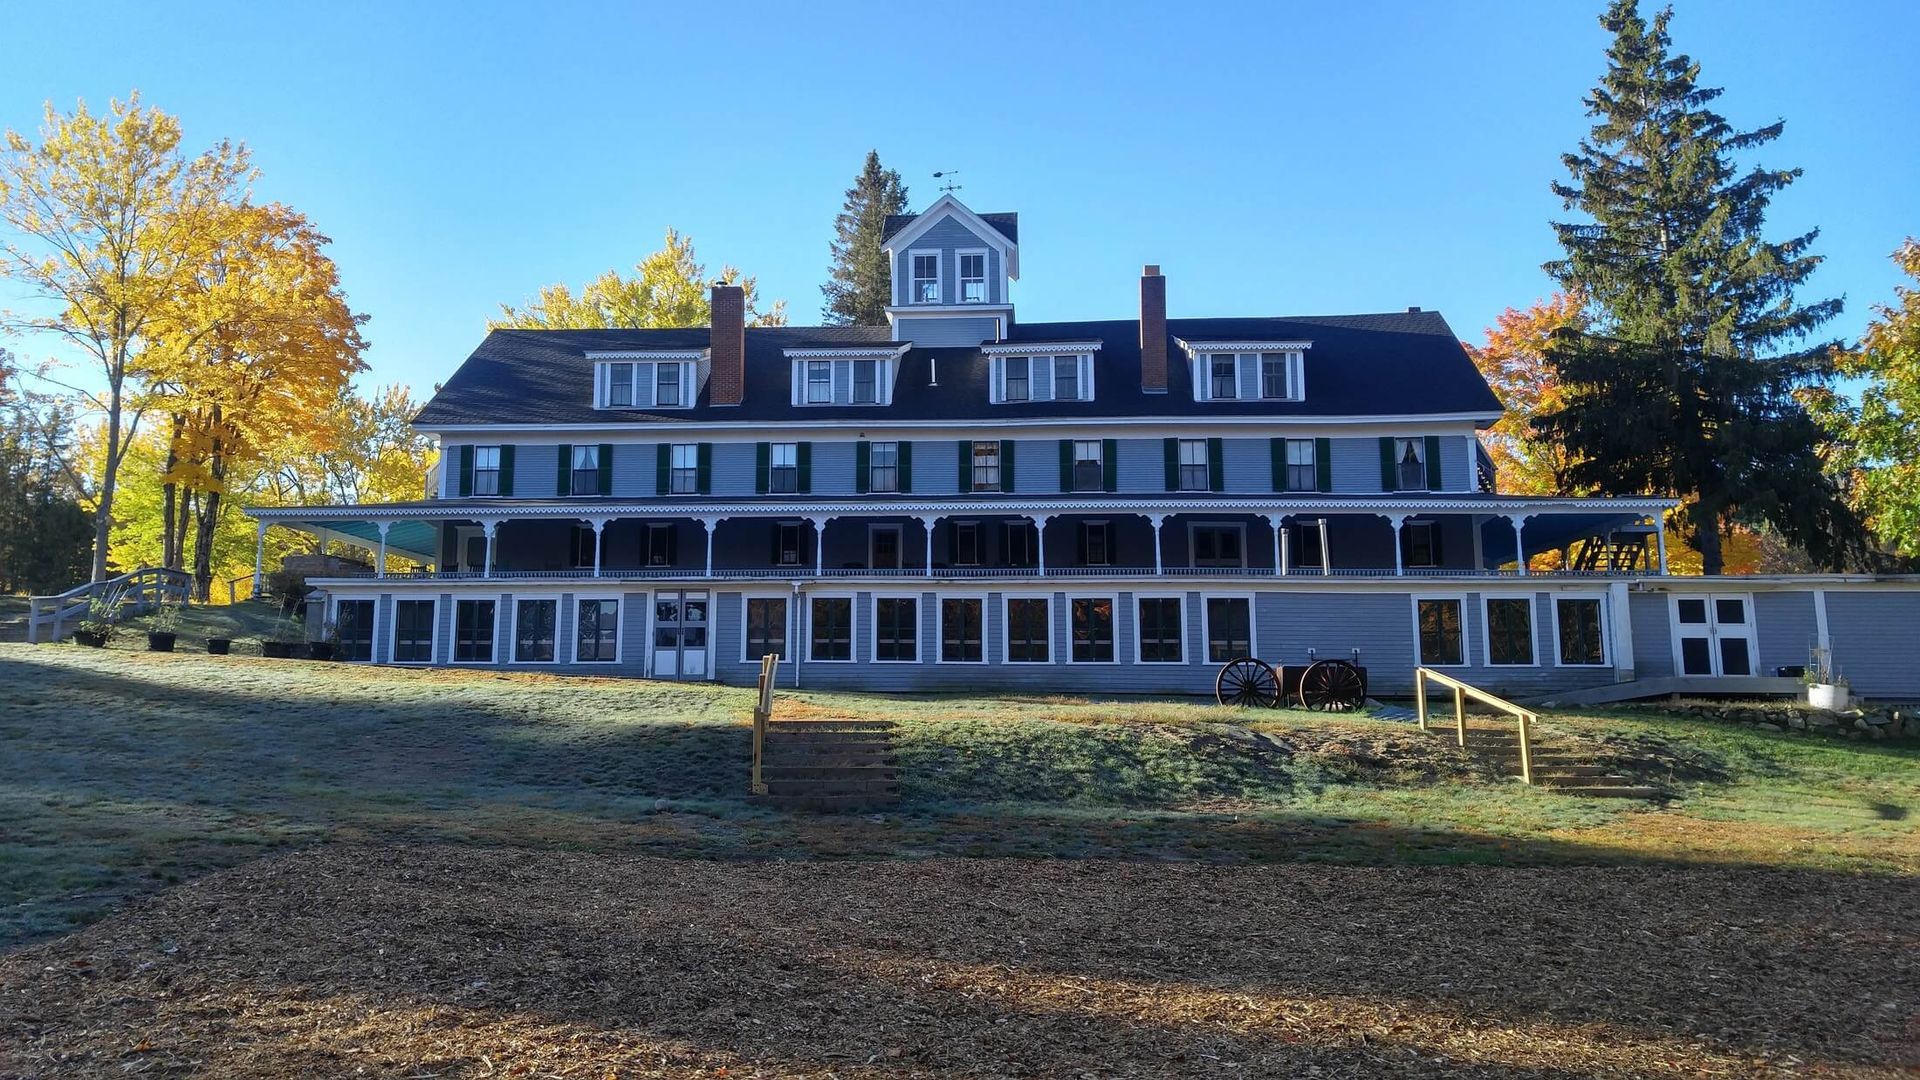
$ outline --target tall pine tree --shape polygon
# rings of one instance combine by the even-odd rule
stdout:
[[[881,247],[886,217],[906,211],[908,192],[897,171],[883,168],[876,150],[870,150],[861,173],[847,193],[845,203],[835,222],[836,236],[830,245],[832,258],[828,281],[822,288],[824,296],[823,318],[828,325],[885,325],[890,295],[887,261]]]
[[[1562,442],[1569,460],[1563,484],[1608,493],[1665,492],[1681,500],[1680,530],[1701,553],[1703,573],[1722,572],[1721,538],[1734,520],[1770,523],[1822,564],[1840,565],[1854,548],[1859,533],[1821,465],[1822,431],[1804,405],[1805,392],[1831,380],[1833,343],[1809,341],[1814,331],[1842,310],[1837,298],[1800,305],[1793,294],[1822,261],[1810,252],[1817,230],[1774,244],[1761,235],[1770,198],[1800,176],[1800,170],[1741,169],[1734,156],[1778,138],[1782,124],[1738,132],[1709,106],[1723,91],[1698,85],[1699,64],[1670,50],[1669,8],[1644,20],[1635,0],[1613,0],[1600,23],[1614,35],[1605,75],[1586,103],[1596,122],[1576,153],[1562,156],[1572,181],[1553,185],[1566,204],[1592,220],[1554,225],[1566,257],[1545,266],[1564,288],[1587,297],[1589,328],[1560,332],[1548,354],[1564,388],[1563,404],[1534,421],[1539,434]]]

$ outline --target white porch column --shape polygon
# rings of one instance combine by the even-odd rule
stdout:
[[[1273,537],[1275,576],[1285,576],[1289,557],[1288,542],[1284,525],[1286,515],[1275,513],[1264,515],[1273,530]]]
[[[1167,517],[1165,514],[1149,514],[1147,517],[1153,529],[1154,569],[1156,577],[1162,575],[1163,569],[1162,528]]]
[[[1667,550],[1664,531],[1664,514],[1654,514],[1653,523],[1655,530],[1660,576],[1667,576],[1669,572]]]
[[[1323,515],[1318,520],[1317,526],[1320,540],[1321,558],[1321,568],[1323,576],[1331,576],[1331,560],[1327,517]]]
[[[705,577],[712,579],[714,566],[714,539],[719,519],[715,517],[703,517],[699,519],[706,531],[706,562]]]
[[[1404,557],[1402,549],[1402,532],[1405,520],[1405,515],[1382,515],[1387,517],[1392,528],[1395,571],[1395,576],[1404,576]]]
[[[489,519],[481,521],[485,542],[485,558],[483,566],[483,578],[491,580],[495,554],[495,540],[498,521]]]
[[[594,533],[595,543],[593,577],[600,578],[602,571],[603,549],[603,530],[607,523],[607,519],[598,518],[587,521]]]
[[[1518,575],[1523,577],[1529,574],[1527,555],[1524,545],[1523,532],[1525,523],[1530,515],[1508,515],[1515,534],[1517,569]]]
[[[1030,515],[1030,519],[1034,522],[1036,531],[1036,551],[1038,576],[1045,578],[1046,572],[1044,538],[1046,526],[1054,515],[1048,514]]]
[[[922,515],[917,519],[922,523],[925,530],[925,577],[930,578],[934,577],[933,561],[935,529],[936,524],[939,519],[938,515]]]
[[[385,578],[387,571],[387,540],[391,522],[383,520],[376,522],[379,537],[376,570],[376,578]]]
[[[268,525],[264,520],[257,523],[256,560],[256,566],[253,578],[253,592],[257,598],[260,593],[263,583],[264,541]]]
[[[814,529],[816,549],[816,578],[824,576],[824,532],[827,525],[833,518],[829,516],[816,516],[808,519]]]

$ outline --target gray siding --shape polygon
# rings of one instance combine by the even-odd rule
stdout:
[[[1920,699],[1920,647],[1916,643],[1916,629],[1920,627],[1920,590],[1836,589],[1826,592],[1828,624],[1835,666],[1850,680],[1853,690],[1861,695]]]
[[[965,249],[987,250],[987,271],[988,303],[1005,303],[1005,286],[1000,253],[956,218],[946,215],[912,243],[911,251],[939,250],[943,280],[942,303],[959,303],[957,251]],[[900,251],[894,265],[894,303],[901,305],[908,303],[911,286],[911,264],[910,251]]]
[[[974,346],[994,339],[998,321],[990,316],[952,315],[942,316],[901,317],[897,323],[896,339],[913,342],[920,347]]]
[[[1777,667],[1790,665],[1808,665],[1810,650],[1817,646],[1817,625],[1812,592],[1758,592],[1753,598],[1755,628],[1758,636],[1757,674],[1772,675]]]
[[[1380,460],[1377,440],[1366,438],[1336,438],[1331,440],[1331,480],[1335,491],[1343,493],[1378,493],[1382,491]]]

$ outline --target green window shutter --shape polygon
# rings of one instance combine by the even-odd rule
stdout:
[[[1015,440],[1001,440],[999,444],[1000,453],[1001,491],[1005,493],[1015,492]]]
[[[499,481],[498,488],[500,496],[513,496],[515,448],[514,444],[505,444],[500,447],[499,454]]]
[[[571,456],[573,448],[571,444],[559,444],[558,450],[556,495],[562,497],[571,495]]]
[[[972,491],[972,440],[959,440],[958,445],[958,462],[957,492],[966,493]]]
[[[461,445],[459,449],[459,459],[458,494],[463,497],[468,497],[472,495],[473,480],[473,465],[474,449],[472,445]]]
[[[1064,439],[1058,442],[1059,456],[1059,492],[1069,492],[1073,490],[1072,479],[1073,453],[1073,441]]]
[[[670,492],[670,479],[671,445],[666,443],[657,444],[656,465],[656,495],[664,495]]]
[[[799,493],[811,493],[811,443],[803,441],[796,444],[797,486]]]
[[[1286,480],[1287,474],[1286,466],[1287,441],[1283,438],[1270,438],[1270,455],[1271,489],[1277,493],[1287,490]]]
[[[704,495],[710,494],[711,484],[711,473],[712,443],[698,443],[697,458],[696,489],[699,494]]]
[[[1172,492],[1180,490],[1179,463],[1179,440],[1175,438],[1164,438],[1163,442],[1165,491]]]
[[[757,442],[755,451],[756,457],[756,493],[765,494],[770,490],[770,442]]]
[[[1391,437],[1381,437],[1378,439],[1380,462],[1382,491],[1389,492],[1397,490],[1396,477],[1396,464],[1394,454],[1394,446],[1395,440]]]
[[[1440,448],[1440,439],[1436,436],[1425,436],[1425,464],[1428,490],[1439,491],[1443,489]]]
[[[1117,492],[1117,439],[1104,439],[1102,450],[1103,478],[1103,489],[1107,492]]]
[[[1224,444],[1222,438],[1209,438],[1207,442],[1209,477],[1209,490],[1213,492],[1224,492]]]
[[[1315,455],[1316,487],[1318,491],[1329,493],[1333,491],[1331,472],[1331,439],[1318,437],[1315,441]]]
[[[870,445],[866,440],[856,441],[855,470],[856,474],[854,479],[856,492],[861,494],[868,493],[870,480]]]
[[[611,496],[613,470],[613,444],[600,444],[598,452],[598,494],[603,497]]]
[[[912,489],[911,469],[912,463],[912,441],[902,441],[897,444],[897,455],[898,491],[902,493],[910,493]]]

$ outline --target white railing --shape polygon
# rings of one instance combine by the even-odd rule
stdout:
[[[1295,581],[1332,578],[1351,579],[1437,579],[1454,580],[1595,579],[1642,576],[1621,571],[1537,570],[1523,576],[1514,569],[1457,569],[1370,567],[1289,567],[1283,576],[1270,567],[1166,567],[1160,570],[1144,566],[1049,566],[1043,575],[1037,567],[935,567],[930,574],[924,567],[881,568],[790,566],[732,568],[676,567],[604,568],[596,575],[591,568],[527,570],[496,568],[491,571],[389,571],[383,579],[395,581],[566,580],[724,580],[776,581],[881,578],[981,581],[1032,579],[1154,579],[1272,578]],[[314,576],[323,579],[369,579],[380,577],[374,569],[338,571]]]
[[[187,572],[161,567],[146,567],[101,581],[87,583],[57,595],[29,597],[27,636],[28,642],[57,641],[67,633],[67,624],[84,619],[94,599],[103,599],[121,611],[131,607],[135,615],[162,601],[188,602],[192,593],[193,579]]]

